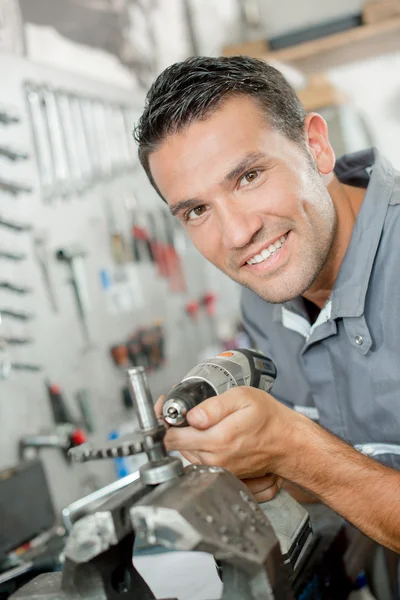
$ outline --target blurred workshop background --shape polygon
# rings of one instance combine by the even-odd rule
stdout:
[[[295,88],[308,111],[318,111],[326,118],[336,155],[375,145],[400,169],[400,0],[95,0],[0,0],[0,478],[23,460],[42,459],[56,522],[64,506],[137,469],[137,460],[95,462],[84,465],[71,464],[66,453],[70,447],[88,439],[101,443],[132,430],[136,424],[125,378],[128,365],[145,365],[154,399],[165,392],[204,356],[249,343],[240,325],[238,287],[210,265],[190,246],[181,227],[174,221],[146,179],[139,165],[132,130],[142,108],[146,91],[157,74],[168,65],[192,55],[246,54],[259,57],[280,68]],[[11,550],[3,537],[0,553]]]

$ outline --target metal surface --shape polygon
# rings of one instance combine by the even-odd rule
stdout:
[[[161,545],[171,550],[205,551],[212,554],[221,564],[224,587],[222,599],[229,600],[294,600],[290,581],[293,573],[283,561],[279,542],[273,527],[245,485],[229,472],[217,467],[190,465],[184,471],[180,460],[167,458],[163,440],[162,426],[154,428],[142,427],[139,433],[143,436],[140,444],[145,447],[150,461],[140,471],[140,479],[116,491],[104,490],[95,498],[83,500],[78,519],[74,521],[64,551],[65,563],[62,575],[51,574],[40,577],[21,589],[13,596],[14,600],[26,598],[47,600],[77,600],[82,597],[97,600],[112,600],[122,597],[140,600],[156,598],[132,564],[133,544],[137,533],[150,545]],[[141,424],[147,425],[155,421],[155,414],[145,375],[141,368],[129,371],[129,378],[137,396],[136,403]],[[282,510],[282,520],[292,516],[296,535],[302,529],[303,515],[289,515]],[[286,524],[285,534],[290,538],[292,529]],[[66,517],[71,525],[71,506]],[[99,500],[111,493],[100,505]],[[154,481],[146,479],[149,472]],[[149,414],[152,409],[154,418]]]
[[[165,428],[163,424],[158,423],[154,410],[152,397],[149,389],[144,367],[137,367],[128,370],[128,378],[134,406],[139,421],[140,429],[132,434],[124,436],[99,447],[86,444],[70,450],[69,454],[72,459],[78,462],[84,462],[99,459],[123,457],[145,452],[150,461],[140,468],[141,481],[146,485],[156,485],[183,475],[183,465],[180,459],[168,456],[164,444]]]
[[[132,400],[134,405],[135,411],[138,417],[141,429],[150,429],[157,428],[158,424],[153,407],[151,395],[146,376],[144,367],[138,367],[128,370],[129,383],[132,396]]]

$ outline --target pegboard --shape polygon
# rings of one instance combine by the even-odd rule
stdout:
[[[188,292],[171,292],[165,279],[158,275],[154,265],[148,262],[117,264],[113,258],[110,239],[110,218],[123,231],[128,232],[130,225],[125,199],[133,193],[140,208],[151,209],[156,215],[164,208],[137,162],[133,148],[131,166],[113,177],[99,179],[80,191],[45,199],[42,193],[24,88],[27,81],[32,85],[47,86],[129,107],[132,121],[140,114],[143,101],[136,91],[116,88],[30,62],[24,59],[2,55],[0,59],[2,82],[0,94],[0,111],[5,108],[17,116],[18,123],[0,126],[0,146],[16,149],[28,154],[28,160],[14,160],[0,155],[0,179],[18,183],[31,188],[32,192],[23,191],[16,195],[0,191],[0,218],[28,225],[31,231],[16,232],[0,226],[0,249],[24,255],[24,260],[15,261],[0,257],[0,278],[31,289],[24,295],[0,288],[0,310],[7,308],[29,314],[32,318],[26,321],[3,318],[0,328],[1,336],[30,339],[31,343],[9,346],[13,362],[35,364],[43,369],[39,372],[11,371],[9,378],[0,381],[0,469],[17,463],[19,438],[52,426],[52,417],[44,383],[45,377],[59,384],[72,412],[76,413],[75,397],[78,390],[87,389],[97,428],[92,438],[97,444],[105,441],[110,431],[133,417],[122,406],[120,390],[125,383],[125,375],[111,362],[109,348],[133,330],[160,318],[166,327],[166,366],[149,376],[150,386],[155,399],[183,376],[195,363],[212,341],[213,329],[204,317],[194,325],[183,311],[187,301],[212,289],[219,299],[218,314],[225,319],[238,313],[238,291],[235,285],[207,264],[202,257],[181,238],[182,256]],[[40,452],[48,474],[57,511],[70,502],[115,478],[113,464],[108,462],[69,466],[60,451],[47,449]],[[89,321],[92,340],[91,347],[85,342],[77,317],[76,307],[66,265],[56,261],[55,254],[58,248],[77,244],[87,252],[84,261],[90,307]],[[47,236],[50,275],[58,308],[56,313],[52,308],[35,253],[34,239],[38,234]],[[122,277],[129,292],[129,303],[123,310],[110,310],[110,294],[101,284],[101,273],[105,269],[117,283]],[[110,139],[99,140],[99,152],[107,152]]]

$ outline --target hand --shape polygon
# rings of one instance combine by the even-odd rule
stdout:
[[[241,480],[247,486],[253,494],[258,503],[266,502],[274,498],[279,492],[283,484],[283,479],[276,475],[270,473],[262,477]]]
[[[296,420],[304,418],[281,404],[267,393],[252,387],[241,386],[232,389],[218,396],[207,399],[198,406],[188,412],[187,419],[190,426],[181,428],[172,427],[168,429],[165,439],[166,447],[171,450],[179,450],[191,463],[220,466],[227,469],[240,478],[250,480],[261,477],[272,472],[284,476],[284,460],[293,454],[290,441]],[[156,412],[161,413],[162,399],[156,403]]]

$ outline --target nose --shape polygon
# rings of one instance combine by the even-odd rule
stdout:
[[[250,243],[253,238],[263,226],[261,215],[250,211],[248,206],[246,207],[235,205],[230,202],[230,206],[222,209],[220,208],[219,220],[223,244],[226,249],[239,249],[244,247]]]

